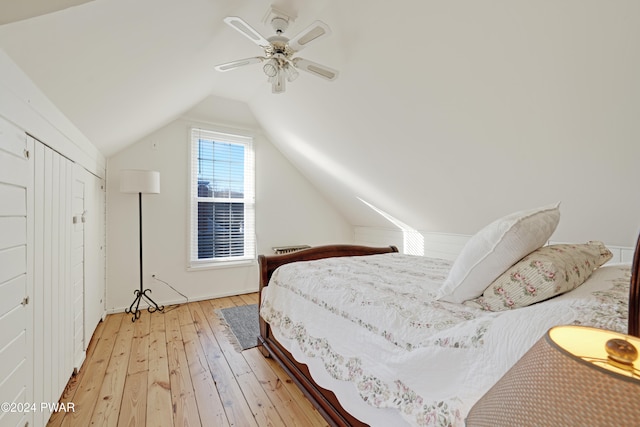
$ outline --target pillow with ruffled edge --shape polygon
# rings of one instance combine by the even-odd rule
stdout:
[[[455,261],[440,291],[439,300],[455,303],[460,303],[480,296],[489,285],[508,268],[528,254],[546,243],[557,227],[560,218],[559,203],[534,209],[516,212],[492,222],[477,233],[468,241]]]
[[[584,283],[594,271],[612,258],[612,254],[602,242],[592,241],[585,244],[560,244],[547,246],[537,249],[510,268],[491,284],[479,298],[465,302],[465,305],[480,307],[489,311],[501,311],[523,307],[545,300],[572,290]]]

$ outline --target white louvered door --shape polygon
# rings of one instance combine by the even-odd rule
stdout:
[[[25,134],[0,118],[0,402],[14,403],[9,411],[0,411],[0,426],[22,426],[33,423],[33,413],[22,411],[18,405],[32,400],[32,321],[33,313],[29,298],[33,284],[32,265],[32,256],[33,250],[31,237],[33,232],[31,221],[33,209],[32,197],[33,163],[31,158],[32,141],[28,142]]]
[[[73,351],[74,336],[71,258],[72,238],[72,196],[73,162],[38,141],[34,141],[34,289],[33,293],[34,327],[34,392],[33,403],[45,402],[54,403],[58,401],[73,371],[74,366]],[[44,426],[51,414],[47,411],[35,411],[33,425]]]
[[[75,369],[79,370],[85,357],[84,314],[85,262],[85,223],[86,219],[85,198],[85,184],[83,180],[79,179],[76,170],[73,185],[73,200],[72,204],[73,218],[72,247],[72,257],[71,261],[72,279],[73,321],[74,328],[73,337],[73,351],[74,365]]]

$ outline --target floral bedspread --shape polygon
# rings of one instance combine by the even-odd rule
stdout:
[[[307,364],[316,382],[334,391],[344,408],[369,425],[387,425],[391,421],[420,426],[462,426],[470,408],[550,327],[561,324],[580,324],[626,332],[628,289],[631,271],[628,265],[605,266],[596,271],[586,283],[573,291],[545,302],[514,310],[494,313],[463,305],[437,301],[438,291],[451,266],[451,261],[398,254],[386,254],[361,257],[334,258],[285,265],[276,270],[268,287],[264,289],[260,315],[270,324],[275,337],[300,361]]]

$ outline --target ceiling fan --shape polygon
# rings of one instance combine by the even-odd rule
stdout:
[[[283,35],[292,20],[290,16],[280,13],[272,17],[270,22],[276,34],[268,38],[264,37],[242,19],[234,16],[226,17],[224,22],[264,49],[264,56],[260,56],[242,59],[218,65],[214,68],[218,71],[225,72],[247,65],[264,62],[263,71],[268,76],[268,82],[272,84],[272,93],[284,93],[286,81],[292,82],[299,76],[298,69],[330,81],[335,80],[338,75],[338,71],[331,68],[300,57],[295,57],[296,54],[310,44],[330,34],[330,29],[326,24],[320,21],[316,21],[291,39]]]

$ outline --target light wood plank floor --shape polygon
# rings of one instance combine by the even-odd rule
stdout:
[[[109,315],[98,327],[90,343],[85,361],[80,371],[71,378],[60,401],[74,404],[75,412],[59,412],[52,414],[48,426],[271,426],[326,426],[327,424],[287,375],[273,360],[264,358],[257,348],[236,352],[214,310],[232,306],[258,303],[258,297],[256,293],[166,307],[164,313],[149,314],[146,310],[136,322],[131,322],[131,316],[124,313]]]

